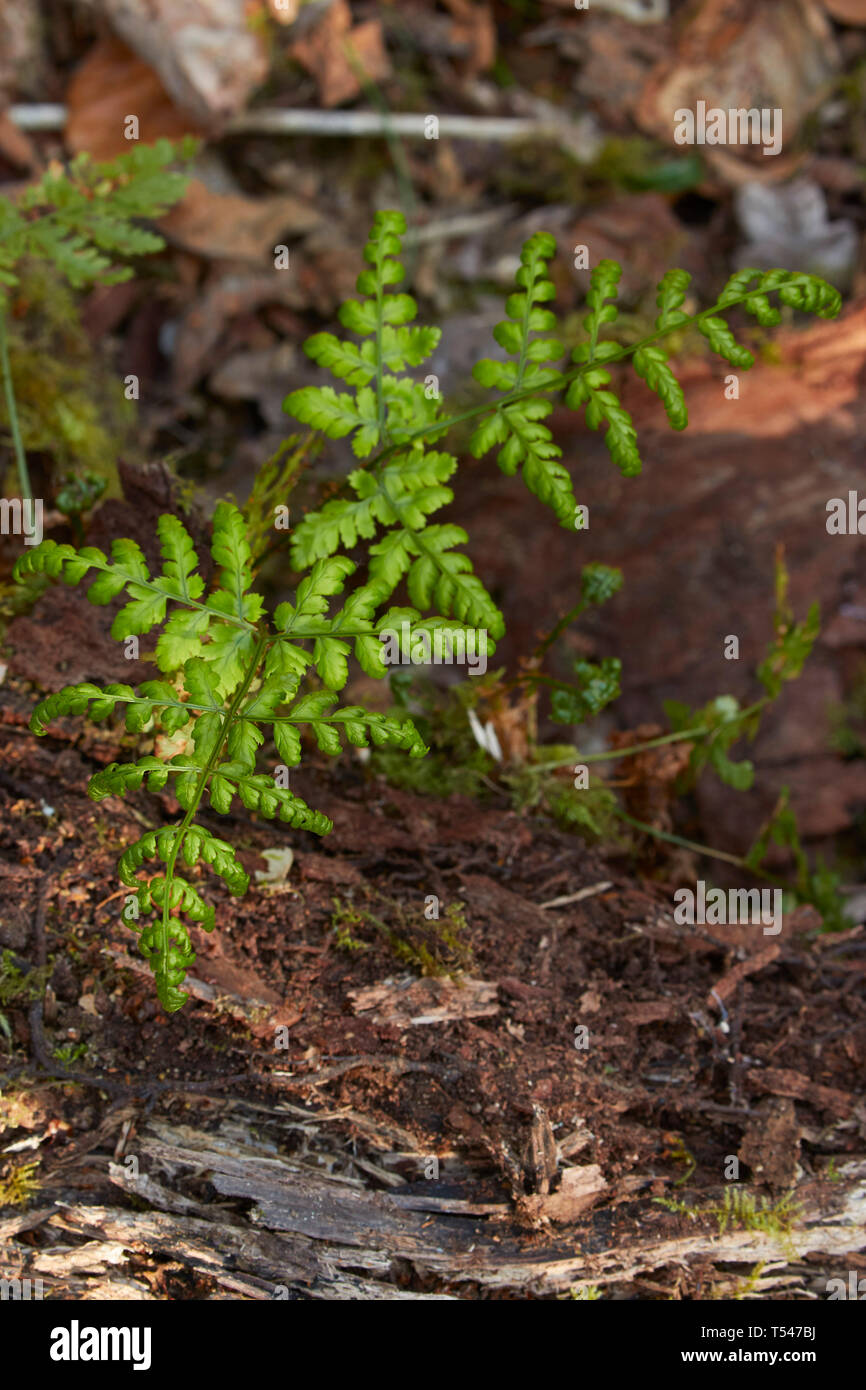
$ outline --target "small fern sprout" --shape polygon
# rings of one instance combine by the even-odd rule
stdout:
[[[213,929],[215,913],[186,872],[201,864],[211,869],[233,894],[244,894],[250,881],[232,846],[199,821],[207,797],[212,811],[228,815],[236,799],[249,811],[322,836],[332,828],[330,820],[255,766],[267,730],[284,765],[295,766],[302,760],[302,733],[309,732],[322,752],[336,756],[344,746],[398,748],[415,757],[427,751],[413,723],[337,702],[348,677],[347,657],[351,650],[368,675],[385,675],[378,632],[403,620],[413,634],[429,628],[413,609],[390,610],[377,617],[383,590],[373,582],[356,588],[335,607],[356,564],[343,555],[318,559],[297,587],[294,603],[281,603],[269,621],[262,597],[252,589],[251,554],[244,517],[235,505],[221,501],[214,515],[212,553],[219,575],[208,593],[190,535],[177,516],[162,515],[158,527],[163,570],[152,576],[138,544],[126,538],[113,541],[111,559],[95,547],[76,548],[47,539],[18,559],[16,578],[40,573],[74,586],[88,578],[87,599],[100,606],[124,597],[110,630],[116,640],[160,629],[154,656],[162,677],[138,685],[82,683],[66,687],[37,704],[29,726],[40,737],[57,717],[82,716],[97,722],[123,710],[127,731],[151,738],[185,731],[189,749],[164,760],[149,753],[130,763],[113,763],[92,777],[87,790],[98,801],[142,788],[157,792],[170,786],[184,814],[178,823],[147,833],[121,853],[119,877],[134,893],[123,914],[124,924],[139,932],[140,949],[154,972],[158,996],[166,1011],[181,1009],[188,996],[180,986],[195,957],[188,926]],[[307,676],[313,688],[300,689]]]

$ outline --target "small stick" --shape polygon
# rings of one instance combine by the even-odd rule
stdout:
[[[301,135],[332,137],[369,137],[393,135],[414,138],[429,138],[429,116],[425,114],[355,110],[322,110],[303,108],[255,108],[233,117],[222,134]],[[584,118],[575,122],[565,118],[513,117],[492,117],[442,113],[436,114],[438,137],[465,140],[508,142],[521,139],[556,140],[577,155],[582,149],[589,158],[594,151],[595,135]],[[64,130],[67,119],[67,108],[61,104],[11,104],[5,115],[24,132],[54,132]]]
[[[605,881],[584,888],[572,894],[555,898],[539,905],[541,909],[549,909],[561,907],[587,899],[611,888],[613,883]]]

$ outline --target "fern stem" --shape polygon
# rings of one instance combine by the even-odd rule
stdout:
[[[529,285],[524,288],[525,301],[521,319],[520,338],[521,336],[520,350],[517,365],[515,383],[517,390],[521,387],[523,382],[527,363],[527,355],[529,343],[529,324],[533,306],[533,288],[536,268],[540,257],[534,256],[528,268],[529,272]]]
[[[571,609],[560,619],[549,633],[538,644],[533,653],[533,660],[540,661],[549,649],[563,632],[582,615],[588,605],[586,599],[581,599],[581,601]],[[518,683],[531,678],[531,672],[517,679]]]
[[[670,733],[648,741],[621,749],[609,749],[593,754],[582,754],[577,749],[571,757],[532,765],[531,771],[550,771],[564,767],[570,767],[574,762],[587,763],[621,760],[636,754],[679,741],[693,740],[708,733],[708,725],[692,729]]]
[[[186,595],[169,592],[154,580],[141,578],[136,575],[132,578],[136,586],[150,592],[159,594],[171,602],[209,614],[219,620],[252,632],[257,632],[256,625],[237,615],[226,612],[208,603],[202,603]],[[110,574],[114,567],[111,562],[101,563],[97,558],[89,558],[89,564],[91,568]]]
[[[614,812],[620,820],[645,834],[682,848],[715,858],[743,869],[750,868],[744,858],[703,844],[660,829],[633,817],[619,807],[614,807]]]
[[[23,500],[32,500],[32,487],[21,433],[8,350],[7,319],[5,304],[0,303],[0,368],[2,372],[9,423],[21,491]]]
[[[196,815],[207,783],[219,761],[228,731],[257,673],[269,639],[267,634],[259,637],[250,665],[224,716],[219,735],[201,772],[190,804],[178,829],[166,866],[165,878],[166,883],[162,914],[158,959],[165,961],[168,953],[169,931],[169,921],[171,913],[171,888],[178,855],[186,835]]]
[[[718,725],[705,725],[686,730],[674,731],[647,741],[620,749],[609,749],[593,754],[582,754],[576,749],[573,757],[532,765],[531,771],[546,771],[572,765],[576,759],[581,763],[621,760],[642,752],[683,741],[694,741],[709,734],[719,732],[728,724],[743,722],[770,703],[769,697],[763,697],[752,705],[738,712],[736,718]],[[551,682],[562,688],[571,688],[560,682]],[[551,680],[536,675],[537,680]]]
[[[617,806],[612,809],[617,817],[634,828],[652,837],[708,857],[714,858],[737,867],[771,883],[793,895],[800,896],[797,888],[779,877],[763,869],[755,869],[744,857],[735,855],[660,829],[630,816],[627,812]]]
[[[385,441],[385,429],[386,409],[384,393],[384,369],[382,343],[385,300],[384,286],[382,282],[382,266],[385,259],[380,248],[377,252],[375,301],[376,307],[375,340],[377,433],[377,441],[381,446]]]

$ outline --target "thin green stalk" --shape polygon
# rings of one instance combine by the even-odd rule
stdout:
[[[234,696],[225,714],[220,733],[202,770],[191,802],[180,825],[166,864],[165,881],[165,893],[162,912],[159,953],[161,959],[166,960],[168,955],[169,933],[169,923],[171,912],[171,889],[178,855],[189,828],[196,815],[207,783],[219,760],[227,734],[258,670],[269,639],[266,635],[260,637],[244,679]]]
[[[376,394],[378,439],[383,442],[386,436],[385,425],[386,411],[384,393],[384,369],[382,357],[382,337],[384,310],[384,288],[378,279],[376,291],[376,320],[375,339],[376,361]]]
[[[632,817],[617,806],[614,811],[618,818],[636,829],[655,838],[685,849],[731,864],[769,882],[793,894],[797,892],[796,888],[777,876],[763,869],[757,870],[744,858],[662,830]]]
[[[32,500],[32,487],[20,427],[9,357],[5,305],[0,301],[0,371],[2,371],[7,410],[22,497],[23,500]]]
[[[539,642],[533,653],[533,659],[539,661],[565,630],[582,615],[587,606],[586,600],[582,600],[572,608],[559,620],[551,631]],[[532,672],[528,672],[525,676],[518,677],[518,684],[532,678]]]
[[[621,760],[636,754],[679,741],[685,741],[702,736],[708,731],[706,725],[694,729],[674,732],[622,749],[608,749],[594,754],[584,754],[575,748],[573,756],[530,765],[530,770],[534,772],[551,771],[572,765],[576,760],[586,764],[597,762]]]
[[[646,834],[683,848],[727,862],[741,868],[749,868],[743,858],[721,850],[717,850],[698,842],[692,841],[671,832],[667,832],[631,817],[628,813],[617,807],[615,813],[619,819]]]
[[[728,723],[743,722],[770,703],[769,697],[763,697],[752,705],[737,713],[736,719],[717,725],[705,725],[685,730],[675,731],[635,745],[620,749],[610,749],[594,754],[582,754],[576,749],[572,757],[531,765],[531,771],[547,771],[571,765],[576,759],[582,763],[587,763],[624,759],[638,753],[682,741],[694,741],[708,734],[718,732]],[[540,676],[536,679],[562,686],[562,683]]]

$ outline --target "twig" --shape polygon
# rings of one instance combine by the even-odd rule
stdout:
[[[10,105],[5,113],[9,120],[24,132],[51,132],[61,130],[65,127],[67,119],[67,109],[64,105],[56,103],[28,103]]]
[[[49,1063],[48,1067],[33,1068],[26,1065],[9,1068],[2,1076],[4,1082],[30,1081],[36,1084],[57,1082],[95,1087],[109,1095],[124,1099],[152,1101],[156,1095],[167,1093],[181,1095],[187,1092],[201,1094],[206,1097],[234,1083],[243,1083],[245,1092],[228,1098],[239,1100],[246,1097],[251,1081],[258,1080],[267,1081],[267,1077],[257,1078],[246,1071],[204,1081],[187,1081],[182,1078],[166,1081],[153,1080],[145,1077],[140,1082],[121,1083],[108,1077],[61,1069]]]
[[[572,894],[558,897],[543,903],[539,905],[541,909],[551,909],[561,907],[587,899],[611,888],[613,883],[604,881],[584,888]]]
[[[245,112],[234,118],[227,129],[230,134],[245,133],[289,135],[298,134],[330,136],[386,136],[390,134],[429,139],[429,118],[426,114],[353,110],[332,110],[261,108]],[[459,114],[436,115],[439,137],[471,140],[507,142],[520,139],[549,138],[562,132],[562,126],[557,122],[530,117],[481,117]]]
[[[405,236],[405,241],[417,245],[443,240],[449,240],[476,235],[492,229],[516,215],[519,210],[515,204],[506,204],[476,213],[449,217],[417,227],[409,227]]]
[[[31,942],[35,952],[35,969],[44,968],[47,962],[47,948],[45,930],[48,889],[71,857],[73,849],[69,846],[61,850],[52,866],[43,876],[39,884],[31,934]],[[29,1013],[29,1022],[33,1051],[40,1066],[47,1071],[52,1071],[54,1065],[48,1053],[44,1032],[43,1017],[45,987],[43,986],[41,994],[32,1001]]]
[[[413,1072],[424,1072],[449,1078],[455,1075],[452,1070],[441,1065],[416,1062],[401,1058],[392,1058],[361,1055],[342,1059],[337,1065],[315,1072],[304,1074],[273,1071],[270,1075],[295,1088],[303,1088],[321,1085],[342,1075],[349,1071],[365,1067],[390,1071],[397,1074]]]
[[[340,137],[402,136],[429,139],[429,116],[421,113],[398,113],[356,110],[321,110],[302,108],[260,108],[241,113],[228,124],[224,134],[297,135]],[[576,152],[582,142],[590,147],[589,132],[581,131],[580,122],[532,117],[489,117],[460,114],[436,114],[439,138],[503,142],[519,140],[557,140]],[[5,114],[20,129],[27,132],[60,131],[66,126],[67,108],[60,104],[27,104],[10,105]]]

